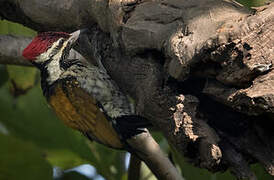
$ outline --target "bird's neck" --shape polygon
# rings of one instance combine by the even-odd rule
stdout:
[[[60,64],[61,63],[60,61],[62,60],[58,59],[50,59],[41,63],[33,62],[32,62],[34,66],[36,66],[41,72],[41,77],[42,81],[44,81],[48,84],[50,85],[54,83],[55,81],[59,79],[61,74],[62,74],[64,70],[62,68]]]
[[[49,85],[53,84],[55,81],[59,79],[61,74],[62,74],[63,70],[61,69],[60,60],[60,59],[55,58],[57,59],[52,59],[46,66],[45,64],[45,68],[47,72],[47,76],[45,80],[46,80]]]
[[[60,65],[60,60],[58,59],[51,59],[42,63],[32,63],[39,69],[41,73],[41,87],[45,96],[47,96],[49,95],[53,85],[60,77],[63,72],[63,71]]]

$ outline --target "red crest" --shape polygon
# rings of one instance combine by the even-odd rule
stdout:
[[[36,57],[43,53],[47,51],[47,49],[51,47],[52,44],[56,41],[61,38],[65,38],[66,39],[70,37],[70,34],[63,32],[44,32],[39,34],[32,40],[32,41],[23,51],[22,55],[27,59],[32,61],[35,60]]]

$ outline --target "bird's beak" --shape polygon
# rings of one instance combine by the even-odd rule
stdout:
[[[71,35],[69,39],[67,40],[69,41],[71,45],[75,43],[79,38],[80,36],[88,31],[88,29],[81,29],[79,30],[78,30],[70,34]]]

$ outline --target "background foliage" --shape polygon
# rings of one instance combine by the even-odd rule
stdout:
[[[53,179],[53,167],[59,167],[62,176],[58,179],[79,179],[83,180],[88,178],[74,171],[64,171],[66,170],[86,163],[90,164],[96,168],[98,173],[102,175],[105,179],[114,180],[126,179],[125,154],[123,151],[112,150],[104,147],[93,142],[88,142],[81,134],[66,127],[55,117],[42,95],[39,81],[39,74],[36,69],[29,67],[23,67],[8,65],[0,65],[0,141],[1,145],[0,152],[0,180],[16,180],[20,179],[37,180],[49,180]],[[190,179],[217,180],[231,180],[235,178],[229,172],[213,174],[205,170],[199,169],[192,166],[177,153],[169,148],[166,141],[158,132],[154,134],[163,149],[171,154],[176,164],[181,171],[186,180]],[[0,34],[8,34],[24,36],[34,36],[36,32],[17,24],[5,21],[0,21]],[[269,180],[273,178],[266,174],[262,167],[255,164],[253,168],[259,179]],[[147,167],[142,165],[142,179],[156,179],[151,174]],[[260,0],[249,1],[247,0],[239,0],[239,2],[249,6],[261,5],[264,1]],[[98,179],[99,175],[93,178]]]

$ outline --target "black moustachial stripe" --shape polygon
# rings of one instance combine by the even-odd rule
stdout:
[[[66,70],[71,67],[71,66],[76,65],[80,67],[84,67],[88,68],[84,65],[83,66],[83,62],[82,64],[81,61],[77,59],[62,59],[60,62],[60,68],[64,70]]]

